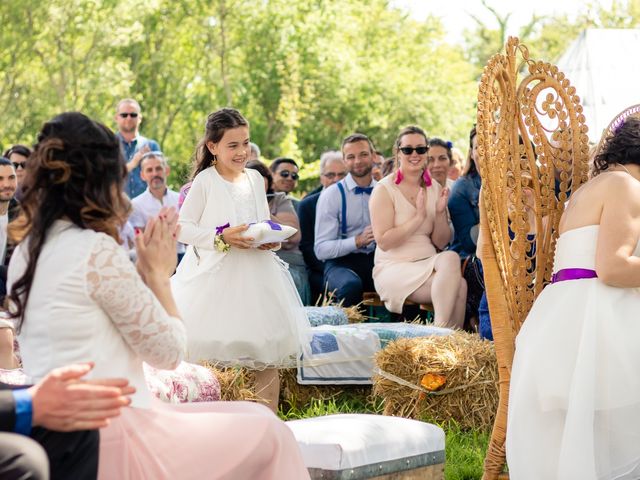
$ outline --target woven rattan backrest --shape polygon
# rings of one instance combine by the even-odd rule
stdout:
[[[558,223],[569,194],[587,180],[589,150],[586,124],[579,98],[563,73],[550,63],[530,61],[527,48],[511,37],[506,44],[506,52],[494,55],[485,68],[480,82],[478,98],[477,128],[480,171],[483,183],[482,192],[484,220],[483,238],[493,249],[495,259],[482,259],[496,262],[501,277],[487,288],[499,287],[504,296],[514,335],[518,332],[535,298],[549,281],[552,273],[555,244],[558,234]]]

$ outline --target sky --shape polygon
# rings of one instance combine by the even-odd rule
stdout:
[[[473,28],[476,23],[469,14],[475,15],[488,25],[497,26],[493,15],[484,8],[480,0],[392,0],[392,4],[405,10],[416,19],[423,20],[430,14],[441,17],[446,31],[446,40],[451,43],[462,43],[462,34],[465,28]],[[585,0],[488,0],[488,4],[501,13],[512,12],[509,22],[508,35],[516,35],[520,27],[526,24],[534,13],[538,15],[546,15],[567,13],[571,17],[585,9]],[[611,5],[611,0],[595,0],[590,3],[605,5]]]

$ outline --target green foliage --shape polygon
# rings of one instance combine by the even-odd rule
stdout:
[[[398,130],[408,123],[419,123],[431,134],[459,140],[464,138],[473,120],[475,97],[473,71],[460,48],[445,45],[440,20],[414,21],[384,0],[208,0],[52,0],[45,3],[26,0],[19,2],[0,2],[0,19],[5,26],[0,37],[0,103],[12,120],[0,122],[0,147],[19,142],[32,143],[43,121],[64,110],[80,110],[112,127],[115,104],[122,97],[135,97],[143,107],[142,133],[159,141],[172,166],[171,184],[178,186],[185,181],[194,149],[208,113],[228,104],[241,110],[252,124],[252,140],[259,144],[266,158],[289,155],[306,164],[316,161],[324,150],[337,148],[343,137],[357,130],[368,134],[387,155]]]
[[[446,451],[445,478],[448,480],[478,480],[482,479],[484,460],[489,442],[489,433],[472,430],[462,430],[454,421],[442,426],[446,433],[445,445]]]
[[[476,28],[468,32],[465,47],[446,44],[441,21],[433,16],[418,23],[386,0],[56,0],[47,1],[0,1],[0,106],[3,116],[0,126],[0,148],[17,142],[31,144],[43,122],[64,110],[80,110],[112,127],[116,101],[127,96],[139,99],[143,109],[142,133],[159,141],[172,166],[171,183],[176,188],[186,181],[196,141],[203,133],[207,114],[225,105],[239,108],[251,122],[252,139],[261,147],[264,157],[291,156],[303,163],[303,190],[313,188],[318,171],[315,163],[323,151],[338,148],[343,137],[356,131],[367,133],[387,156],[399,129],[409,124],[420,124],[430,135],[449,139],[466,150],[466,137],[475,115],[476,81],[487,58],[501,49],[510,14],[492,10],[496,23],[488,26],[477,20]],[[536,57],[554,61],[574,37],[586,26],[625,27],[639,26],[640,0],[615,0],[611,9],[592,3],[574,17],[533,18],[520,34]],[[491,0],[484,0],[485,7],[491,11]]]

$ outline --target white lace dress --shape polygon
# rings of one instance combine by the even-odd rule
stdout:
[[[232,248],[226,253],[217,252],[213,247],[215,228],[229,222],[232,226],[270,219],[262,175],[247,168],[240,182],[232,183],[224,180],[213,167],[202,172],[196,177],[180,212],[180,241],[189,245],[185,256],[172,280],[172,286],[177,304],[187,328],[188,345],[187,358],[194,363],[203,360],[230,365],[239,365],[257,369],[294,366],[299,347],[310,327],[301,301],[286,264],[270,251]]]
[[[78,228],[67,221],[57,221],[50,231],[39,258],[19,338],[25,371],[37,381],[54,368],[74,363],[92,361],[96,364],[90,376],[94,378],[125,377],[137,388],[131,408],[127,408],[101,432],[99,479],[239,479],[308,478],[295,440],[287,427],[264,406],[242,402],[223,402],[168,405],[152,397],[145,384],[143,360],[155,368],[172,369],[180,363],[186,348],[185,327],[180,319],[169,316],[140,278],[124,250],[108,235]],[[24,241],[14,253],[9,270],[9,288],[26,268]]]

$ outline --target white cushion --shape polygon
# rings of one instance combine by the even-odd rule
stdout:
[[[296,233],[297,229],[286,225],[282,225],[271,221],[266,221],[257,223],[250,224],[247,230],[243,233],[243,237],[251,237],[255,240],[251,243],[255,246],[261,245],[267,243],[277,243],[282,242]]]
[[[300,447],[306,467],[327,470],[341,470],[396,460],[420,455],[443,452],[445,447],[445,433],[440,427],[424,422],[398,417],[364,414],[338,414],[285,422],[293,432]]]

